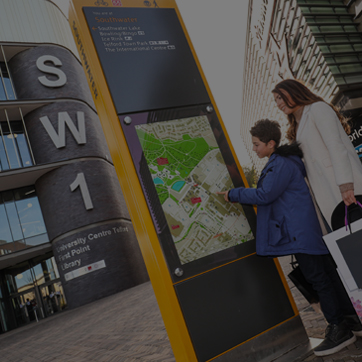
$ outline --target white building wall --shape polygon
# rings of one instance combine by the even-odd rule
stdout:
[[[78,54],[67,19],[57,6],[48,1],[42,0],[0,0],[0,40],[3,44],[5,42],[14,43],[24,43],[33,44],[44,43],[61,45],[67,48],[77,56]]]

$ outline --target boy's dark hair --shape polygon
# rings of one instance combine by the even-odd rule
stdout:
[[[275,147],[278,147],[281,139],[281,133],[280,126],[278,122],[267,119],[264,119],[257,121],[253,127],[251,128],[250,132],[252,136],[259,138],[260,142],[267,143],[272,140],[275,141],[276,145]]]

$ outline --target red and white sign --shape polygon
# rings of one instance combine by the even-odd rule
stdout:
[[[115,6],[122,6],[121,0],[112,0],[112,5]]]
[[[104,260],[100,260],[100,261],[88,265],[74,270],[69,272],[64,275],[65,280],[68,281],[79,277],[89,273],[106,267],[105,261]]]

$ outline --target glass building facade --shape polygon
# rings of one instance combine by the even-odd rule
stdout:
[[[8,268],[1,274],[0,283],[0,332],[4,332],[53,315],[61,311],[66,307],[66,299],[55,260],[51,253],[47,255],[23,262]]]
[[[49,239],[41,209],[34,185],[5,190],[7,182],[1,182],[6,178],[0,179],[0,265],[7,264],[12,265],[0,271],[0,333],[6,332],[13,329],[50,316],[64,309],[67,304],[58,269],[52,252],[33,258],[28,257],[24,262],[6,263],[5,258],[14,256],[18,252],[23,252],[36,246],[49,245]],[[13,180],[23,177],[21,169],[27,167],[36,166],[24,120],[24,114],[40,106],[34,104],[30,106],[11,102],[17,100],[16,93],[7,61],[14,53],[24,50],[13,46],[0,45],[1,54],[0,73],[0,177],[9,175],[6,171],[18,170]]]
[[[11,77],[7,59],[11,57],[14,51],[20,51],[24,49],[11,46],[0,45],[0,130],[0,171],[32,166],[34,163],[34,158],[31,151],[29,139],[27,134],[23,116],[23,110],[18,105],[14,106],[9,102],[4,102],[17,99],[13,82]],[[2,106],[1,102],[5,103]]]
[[[49,317],[67,308],[74,308],[148,281],[148,276],[97,113],[87,81],[67,18],[51,1],[43,0],[23,0],[0,0],[0,219],[0,334]]]
[[[31,259],[33,247],[46,245],[49,250],[49,239],[42,212],[37,195],[35,185],[31,185],[13,189],[1,190],[6,188],[0,177],[0,266],[5,263],[12,266],[0,270],[0,333],[2,333],[51,316],[67,307],[67,303],[56,261],[51,251]],[[17,170],[17,174],[11,178],[15,181],[23,177],[21,168],[36,166],[24,120],[24,115],[44,104],[21,104],[5,102],[9,100],[16,101],[15,91],[10,72],[6,62],[0,63],[1,70],[0,95],[0,175],[5,177],[13,170]],[[24,262],[7,263],[4,258],[18,255],[17,252],[26,252],[27,249],[31,252]],[[14,52],[14,47],[0,46],[4,57],[10,52]],[[15,260],[23,259],[16,256]]]
[[[323,97],[326,101],[338,106],[349,117],[354,128],[351,134],[362,125],[359,115],[362,107],[361,95],[362,85],[362,36],[358,11],[360,1],[326,0],[283,0],[265,1],[249,0],[248,34],[244,72],[241,133],[249,154],[258,173],[260,173],[266,161],[258,159],[253,153],[249,130],[257,120],[265,118],[276,120],[281,123],[284,134],[286,129],[286,118],[277,110],[271,91],[281,79],[292,78],[301,80],[315,93]],[[361,134],[361,141],[350,136],[358,152],[362,138]]]
[[[42,214],[34,186],[30,186],[18,189],[0,192],[0,255],[8,254],[12,252],[22,250],[37,245],[49,242]]]

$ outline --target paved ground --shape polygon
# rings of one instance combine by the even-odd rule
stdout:
[[[168,362],[175,361],[153,291],[150,282],[70,311],[65,311],[57,315],[12,331],[0,336],[0,362],[7,362],[111,362],[138,362],[142,361],[157,362],[163,361]]]
[[[318,307],[313,308],[305,299],[299,291],[287,277],[288,283],[297,306],[302,320],[308,335],[310,338],[323,339],[326,326],[327,326],[326,322],[321,312],[317,312]],[[357,341],[353,344],[337,353],[326,357],[316,357],[312,352],[301,361],[308,362],[353,362],[362,361],[362,338],[357,338]],[[286,276],[291,271],[290,262],[290,256],[287,257],[279,258],[280,263]]]
[[[0,362],[136,362],[171,362],[175,361],[153,291],[150,283],[146,283],[137,287],[73,310],[63,312],[55,316],[13,331],[0,335]],[[291,289],[307,331],[310,338],[323,338],[326,324],[322,315],[314,310],[305,300],[294,286],[290,284]],[[315,357],[312,353],[304,357],[303,362],[347,362],[362,361],[362,338],[358,338],[356,343],[336,354],[326,357]],[[284,271],[288,274],[289,262],[289,257],[280,259]]]

